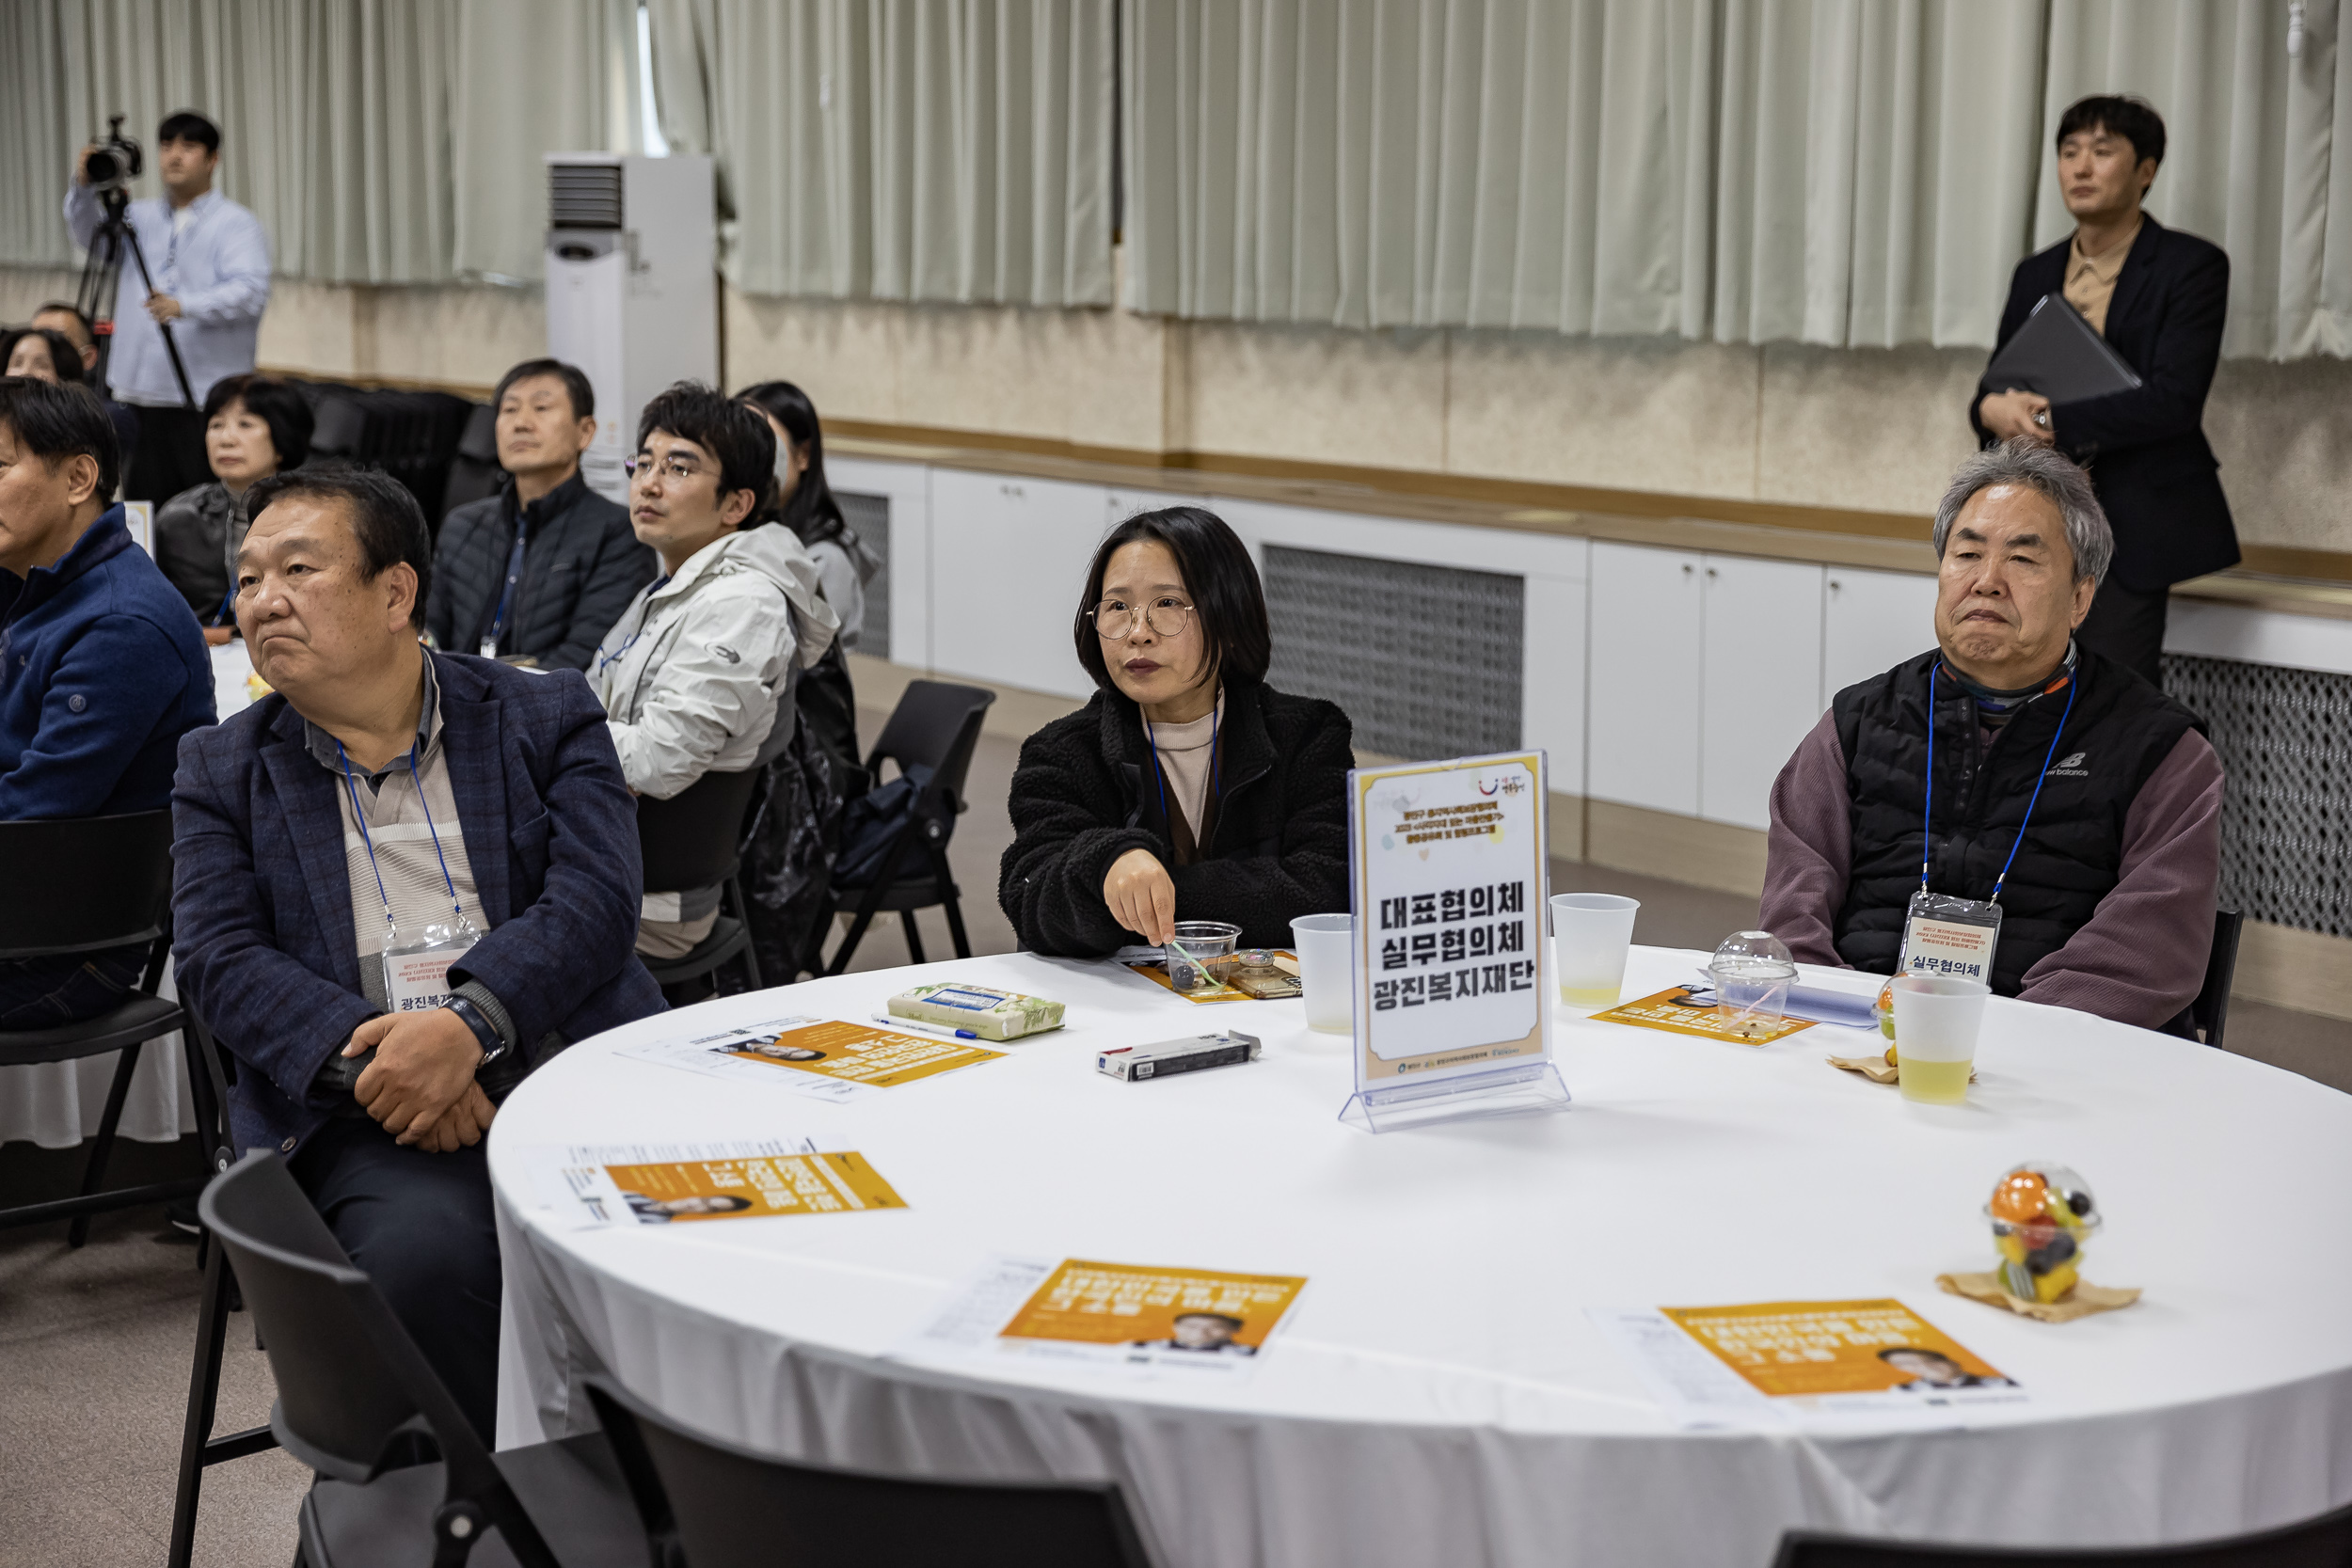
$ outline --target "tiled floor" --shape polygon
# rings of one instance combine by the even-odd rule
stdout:
[[[189,1245],[164,1237],[158,1211],[143,1211],[101,1221],[87,1248],[69,1253],[58,1227],[0,1233],[0,1459],[8,1470],[0,1489],[0,1568],[158,1563],[164,1556],[199,1282]],[[274,1452],[215,1468],[208,1477],[196,1558],[199,1564],[278,1565],[294,1556],[295,1507],[309,1477],[291,1458]],[[996,864],[1011,834],[1004,802],[1018,743],[984,736],[969,781],[975,808],[961,820],[951,852],[976,951],[1010,951],[1012,932],[995,905]],[[1754,900],[1584,865],[1554,863],[1553,891],[1609,891],[1641,898],[1637,942],[1707,949],[1756,918]],[[2352,1091],[2352,1024],[2239,1001],[2230,1019],[2230,1048]],[[254,1350],[248,1319],[232,1319],[222,1398],[223,1430],[264,1421],[273,1391],[267,1364]],[[26,1181],[58,1180],[61,1164],[17,1145],[0,1152],[0,1202],[27,1201]],[[904,939],[894,920],[875,926],[850,966],[863,971],[906,962]],[[919,915],[928,956],[952,954],[940,911]],[[869,736],[882,716],[866,715]]]

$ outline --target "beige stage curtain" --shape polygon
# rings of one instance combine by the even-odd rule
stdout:
[[[1708,0],[1131,0],[1125,43],[1128,271],[1124,302],[1136,309],[1189,316],[1322,323],[1353,327],[1471,325],[1612,333],[1706,332],[1715,19]]]
[[[152,160],[154,127],[168,111],[193,107],[216,119],[225,136],[219,187],[255,211],[270,235],[278,274],[326,281],[397,284],[539,276],[546,211],[543,151],[626,147],[635,26],[629,0],[9,0],[0,7],[0,262],[66,266],[76,262],[60,213],[74,153],[119,109]],[[135,194],[157,194],[152,166]]]
[[[654,0],[650,8],[657,103],[664,135],[677,150],[713,153],[719,169],[723,268],[737,288],[770,294],[1036,306],[1095,306],[1110,304],[1110,0]]]
[[[1354,325],[1544,327],[1574,334],[1666,333],[1740,342],[1795,338],[1826,344],[1990,343],[2009,268],[2023,251],[2030,216],[2042,41],[2039,0],[1132,0],[1127,51],[1129,306],[1182,315]]]
[[[2026,252],[2033,204],[2043,21],[2041,0],[1724,0],[1722,102],[1714,195],[1715,281],[1711,336],[1724,342],[1802,341],[1831,346],[1991,345],[2014,264]]]
[[[2129,92],[2146,97],[2166,119],[2169,146],[2147,207],[2159,220],[2221,244],[2232,259],[2232,292],[2224,354],[2286,359],[2321,355],[2352,356],[2352,144],[2335,157],[2330,129],[2340,115],[2352,119],[2352,47],[2342,37],[2348,8],[2337,0],[2309,0],[2297,54],[2290,55],[2290,5],[2283,0],[2053,0],[2044,119],[2052,134],[2066,104],[2091,92]],[[2055,183],[2054,150],[2043,136],[2035,228],[2036,245],[2055,244],[2072,231]]]

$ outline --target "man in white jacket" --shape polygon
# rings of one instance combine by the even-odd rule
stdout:
[[[820,594],[817,568],[792,531],[773,525],[746,528],[773,481],[774,437],[762,417],[705,385],[679,382],[648,403],[641,417],[636,456],[628,462],[631,526],[638,539],[660,554],[663,575],[639,594],[603,640],[589,675],[605,707],[626,781],[638,795],[672,799],[709,772],[738,772],[762,765],[790,739],[796,675],[820,659],[836,634],[838,621]],[[720,889],[646,895],[636,950],[656,959],[681,957],[707,935],[716,920]]]

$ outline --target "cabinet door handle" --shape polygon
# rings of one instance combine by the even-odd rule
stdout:
[[[1710,567],[1706,570],[1706,577],[1710,579],[1715,579],[1718,576],[1718,570]]]
[[[1827,586],[1833,592],[1837,592],[1842,590],[1842,583],[1837,579],[1829,579]]]
[[[1692,563],[1686,562],[1681,565],[1681,570],[1684,575],[1692,575],[1695,569]]]

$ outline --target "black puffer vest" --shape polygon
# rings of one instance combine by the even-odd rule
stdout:
[[[2186,731],[2204,728],[2201,720],[2137,675],[2082,648],[2073,706],[2055,753],[2050,746],[2068,705],[2063,688],[2029,704],[1985,745],[1974,700],[1947,669],[1937,680],[1931,888],[1980,900],[1991,896],[2048,756],[2049,769],[2001,895],[2003,918],[1994,963],[1993,989],[2015,996],[2026,973],[2081,928],[2119,879],[2125,821],[2131,803]],[[1837,952],[1859,970],[1891,974],[1899,957],[1910,897],[1919,888],[1930,673],[1940,655],[1931,652],[1838,693],[1832,706],[1847,772],[1852,840],[1848,892],[1835,927]]]

